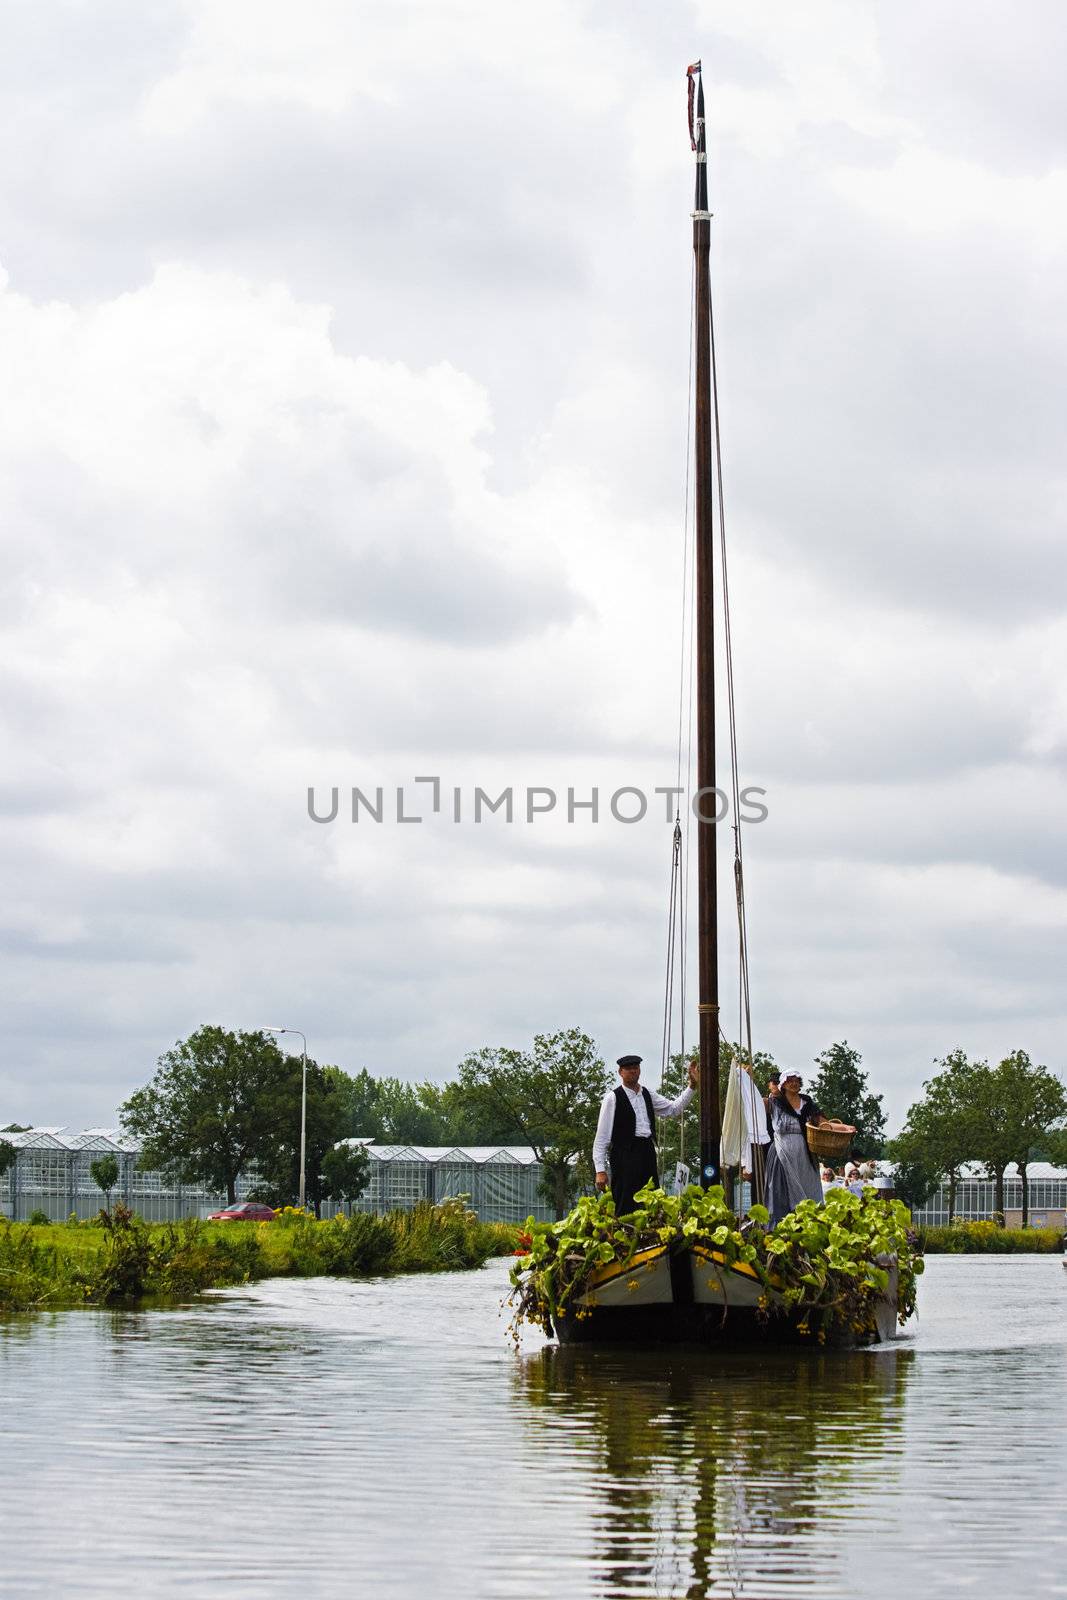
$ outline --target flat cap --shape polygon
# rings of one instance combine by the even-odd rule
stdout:
[[[642,1058],[637,1055],[625,1055],[617,1059],[617,1067],[627,1067],[640,1066],[642,1062]]]

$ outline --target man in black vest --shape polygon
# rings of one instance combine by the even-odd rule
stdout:
[[[696,1061],[689,1062],[689,1085],[674,1102],[640,1085],[641,1057],[627,1054],[618,1060],[620,1086],[606,1093],[601,1108],[593,1151],[596,1187],[601,1192],[608,1187],[608,1167],[610,1159],[611,1187],[617,1217],[633,1211],[635,1194],[650,1180],[659,1184],[655,1143],[656,1115],[672,1119],[680,1117],[690,1102],[698,1080],[698,1069]]]

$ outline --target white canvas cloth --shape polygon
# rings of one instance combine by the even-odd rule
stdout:
[[[767,1127],[763,1101],[753,1080],[733,1057],[729,1070],[726,1098],[723,1116],[720,1155],[723,1166],[748,1168],[750,1162],[749,1147],[753,1144],[767,1144],[770,1138]]]

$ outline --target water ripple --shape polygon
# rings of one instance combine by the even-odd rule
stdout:
[[[217,1295],[193,1307],[140,1313],[75,1312],[0,1323],[0,1402],[8,1470],[0,1497],[6,1594],[112,1596],[119,1586],[149,1587],[154,1596],[345,1596],[356,1589],[405,1600],[422,1587],[442,1597],[617,1596],[890,1597],[913,1588],[925,1598],[1008,1585],[1037,1596],[1066,1596],[1067,1276],[1055,1258],[933,1258],[921,1289],[921,1319],[914,1333],[887,1352],[648,1355],[562,1350],[533,1338],[515,1355],[498,1312],[507,1267],[497,1262],[481,1273],[365,1284],[278,1281]]]

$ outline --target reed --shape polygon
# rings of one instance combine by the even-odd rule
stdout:
[[[482,1223],[460,1200],[381,1216],[359,1213],[319,1221],[305,1213],[287,1209],[276,1222],[210,1224],[192,1218],[180,1224],[147,1224],[118,1205],[91,1222],[44,1226],[16,1225],[0,1218],[0,1312],[70,1306],[159,1303],[187,1300],[204,1290],[279,1276],[367,1277],[399,1273],[469,1269],[515,1249],[517,1229],[503,1225]]]

